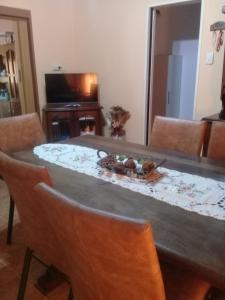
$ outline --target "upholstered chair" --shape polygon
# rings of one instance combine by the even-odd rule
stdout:
[[[45,134],[44,133],[37,113],[28,114],[12,117],[4,118],[0,119],[0,150],[6,153],[11,153],[27,149],[31,149],[35,146],[46,142]],[[13,223],[14,209],[14,203],[12,197],[10,197],[10,203],[8,225],[7,240],[7,244],[11,244]]]
[[[211,159],[221,160],[225,160],[225,122],[215,122],[217,121],[213,122],[212,123],[210,135],[209,142],[208,146],[207,157]]]
[[[22,226],[25,234],[25,240],[27,248],[25,257],[23,275],[21,279],[20,287],[17,300],[24,300],[24,296],[31,258],[36,255],[43,261],[50,265],[52,265],[64,273],[67,273],[62,254],[60,245],[56,241],[54,232],[49,225],[46,218],[44,216],[44,212],[37,199],[37,194],[33,188],[38,182],[44,182],[51,187],[52,183],[46,168],[41,166],[37,166],[13,159],[3,152],[0,152],[0,174],[3,178],[8,186],[10,192],[16,204],[21,221]]]
[[[150,145],[157,148],[162,149],[176,151],[195,156],[199,156],[201,153],[207,129],[207,123],[203,121],[194,121],[178,119],[158,116],[156,116],[154,122],[150,138]]]
[[[103,299],[112,300],[116,299],[149,300],[203,300],[209,288],[209,284],[194,277],[193,274],[186,273],[164,264],[162,269],[164,273],[162,275],[154,241],[151,226],[146,222],[142,220],[136,220],[111,214],[101,211],[86,207],[73,200],[70,199],[43,183],[39,183],[35,188],[39,203],[44,209],[49,221],[52,225],[58,238],[58,243],[62,243],[64,250],[64,256],[67,261],[69,274],[72,285],[75,300],[98,300]]]

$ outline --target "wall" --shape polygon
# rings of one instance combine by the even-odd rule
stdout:
[[[127,0],[123,1],[119,0],[107,1],[102,0],[92,1],[87,1],[77,0],[76,5],[75,18],[80,26],[75,29],[75,39],[80,42],[77,43],[75,62],[76,67],[80,70],[84,70],[97,71],[100,85],[100,97],[101,103],[104,107],[104,112],[107,112],[112,105],[121,105],[132,114],[126,125],[127,133],[127,139],[143,144],[144,138],[145,108],[147,61],[148,15],[148,5],[138,0]]]
[[[150,6],[179,2],[171,0],[98,0],[69,0],[65,1],[59,0],[1,0],[0,4],[3,5],[30,9],[32,13],[35,53],[37,69],[40,102],[42,106],[45,100],[43,75],[46,71],[50,71],[53,63],[61,64],[65,71],[97,71],[100,82],[100,100],[106,111],[113,105],[119,104],[131,112],[131,118],[127,124],[127,139],[139,143],[144,143],[145,131],[146,88],[148,41],[148,11]],[[220,92],[223,51],[216,54],[214,65],[207,67],[204,63],[206,52],[212,49],[211,42],[211,34],[208,26],[219,19],[224,19],[225,15],[221,15],[221,7],[225,0],[202,0],[204,12],[202,21],[204,28],[202,35],[202,41],[200,49],[200,62],[196,110],[196,117],[215,112],[220,108],[219,94]]]
[[[127,133],[127,139],[139,143],[144,143],[145,132],[146,102],[146,89],[148,41],[148,12],[149,6],[157,6],[182,1],[147,0],[149,1],[131,0],[113,0],[115,1],[92,0],[86,1],[80,0],[76,0],[75,18],[80,26],[75,29],[75,39],[82,42],[77,44],[75,62],[76,67],[81,70],[86,70],[97,71],[100,79],[101,95],[101,102],[107,111],[111,105],[119,104],[131,112],[131,118],[126,125]],[[204,29],[202,33],[203,40],[200,44],[200,56],[201,66],[199,69],[199,74],[196,111],[195,117],[200,118],[204,115],[211,114],[217,111],[220,107],[219,95],[221,82],[222,56],[223,49],[216,55],[215,64],[209,67],[204,64],[206,52],[210,50],[211,35],[209,31],[209,25],[219,19],[225,19],[220,10],[224,0],[203,0],[202,4],[204,12],[202,22]],[[204,89],[204,92],[199,90]]]
[[[210,31],[210,25],[217,21],[225,21],[225,14],[221,14],[221,8],[225,4],[224,0],[205,0],[204,3],[205,3],[203,13],[203,29],[201,38],[200,51],[199,71],[198,80],[198,86],[196,98],[195,111],[195,118],[199,119],[205,116],[219,112],[221,109],[221,104],[220,97],[221,91],[222,73],[224,53],[224,43],[220,51],[221,52],[216,52],[212,40],[214,35]],[[211,51],[215,52],[214,65],[205,65],[206,56],[207,52]]]

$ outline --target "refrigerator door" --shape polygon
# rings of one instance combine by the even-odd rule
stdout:
[[[180,106],[181,86],[182,66],[182,56],[178,55],[169,55],[168,68],[168,74],[167,89],[166,110],[166,116],[170,117],[179,118],[180,110]]]

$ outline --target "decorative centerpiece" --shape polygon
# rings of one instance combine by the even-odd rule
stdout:
[[[121,106],[112,106],[110,109],[109,113],[107,115],[108,122],[111,129],[111,135],[112,137],[122,139],[125,135],[125,131],[124,126],[127,121],[130,117],[130,113],[122,108]]]
[[[155,170],[160,166],[166,162],[166,158],[158,163],[148,159],[135,159],[132,157],[121,154],[116,154],[114,153],[110,154],[104,150],[99,149],[97,154],[100,159],[97,163],[98,165],[111,171],[114,173],[140,179],[144,179],[150,181],[154,181],[162,177],[162,174]],[[102,158],[100,153],[103,152],[106,156]]]

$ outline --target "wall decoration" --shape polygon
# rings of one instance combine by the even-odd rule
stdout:
[[[218,52],[223,44],[224,34],[225,26],[225,22],[221,21],[217,21],[219,22],[216,22],[210,26],[210,31],[214,32],[213,33],[213,38],[216,51]]]

